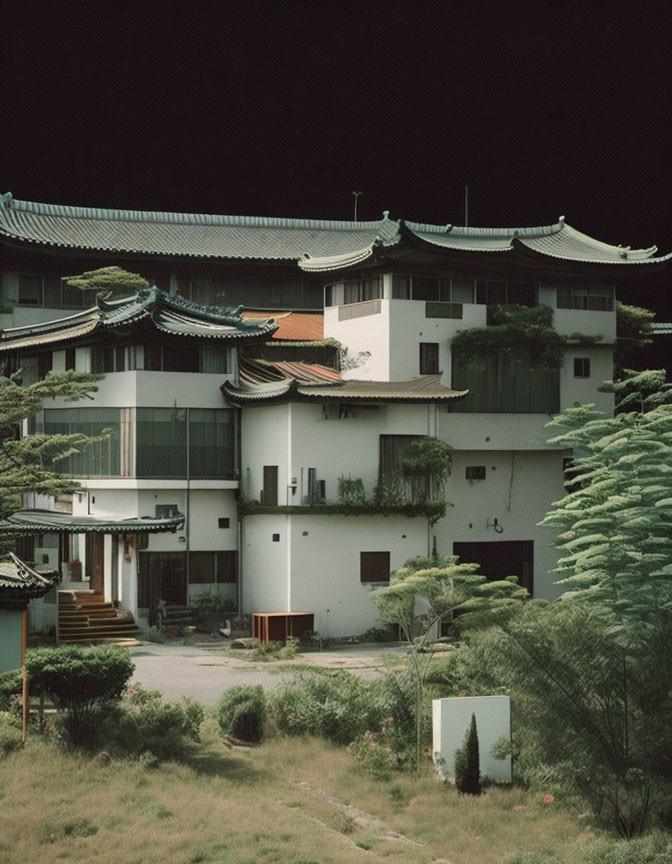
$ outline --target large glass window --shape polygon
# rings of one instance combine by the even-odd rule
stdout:
[[[51,435],[61,435],[80,434],[93,437],[98,436],[105,430],[109,430],[109,435],[103,439],[94,442],[54,464],[54,468],[61,473],[77,477],[110,476],[121,476],[121,408],[82,408],[80,409],[44,409],[44,433]]]
[[[83,292],[78,288],[73,288],[67,285],[60,277],[51,275],[19,274],[18,279],[18,299],[19,305],[34,306],[52,308],[81,308],[89,305],[92,301],[92,291]]]
[[[612,311],[614,290],[611,285],[571,285],[557,286],[557,308],[602,311]]]
[[[199,372],[225,374],[228,370],[228,349],[220,344],[206,345],[182,345],[172,346],[153,343],[148,345],[112,346],[92,346],[92,372],[97,373],[109,373],[130,370],[139,370],[177,372]]]
[[[470,391],[468,395],[451,406],[451,410],[461,412],[550,413],[559,412],[559,371],[531,367],[529,357],[525,351],[507,353],[503,352],[468,361],[453,357],[452,385],[454,389]]]
[[[144,477],[186,478],[188,467],[190,477],[197,478],[229,476],[233,470],[233,411],[227,409],[137,408],[136,448],[136,476]],[[189,465],[187,465],[187,422],[189,422]]]
[[[190,473],[192,477],[222,477],[230,474],[233,469],[233,411],[226,409],[190,409],[189,414]]]

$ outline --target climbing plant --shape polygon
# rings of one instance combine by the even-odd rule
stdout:
[[[429,485],[429,497],[435,499],[442,498],[446,482],[451,473],[452,465],[451,446],[437,438],[430,436],[423,436],[409,443],[404,452],[402,463],[402,469],[405,476],[427,478]]]
[[[460,332],[451,341],[452,358],[466,362],[501,353],[526,352],[531,368],[558,369],[563,361],[565,345],[569,342],[577,342],[581,344],[593,344],[601,339],[601,335],[591,335],[576,333],[567,336],[557,333],[553,326],[553,309],[544,305],[533,307],[512,305],[510,306],[488,306],[488,326],[471,328]]]

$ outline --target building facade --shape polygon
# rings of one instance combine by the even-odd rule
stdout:
[[[611,377],[616,327],[615,295],[619,279],[660,269],[671,257],[604,244],[576,231],[563,220],[540,228],[486,229],[428,225],[389,218],[363,223],[98,210],[21,202],[6,194],[0,203],[0,247],[3,285],[0,346],[8,371],[20,365],[28,379],[68,368],[105,373],[93,403],[46,405],[36,428],[48,432],[113,430],[113,435],[62,466],[83,484],[71,501],[72,512],[107,517],[186,516],[183,533],[151,535],[134,546],[106,537],[101,551],[85,543],[67,553],[92,578],[92,559],[102,560],[104,595],[147,623],[158,599],[186,604],[206,590],[228,597],[245,612],[302,611],[314,613],[316,629],[327,636],[357,635],[376,622],[370,591],[408,558],[437,550],[479,563],[490,579],[515,574],[535,596],[552,598],[561,593],[551,573],[556,560],[549,531],[538,526],[551,503],[564,495],[564,467],[571,454],[548,443],[550,416],[574,402],[591,402],[610,412],[612,401],[596,384]],[[404,447],[422,435],[437,437],[452,447],[453,473],[442,495],[445,516],[428,515],[425,489],[410,488],[401,475]],[[68,287],[62,277],[113,264],[141,274],[157,287],[127,301],[91,298]],[[541,310],[558,340],[559,362],[540,366],[530,352],[532,327],[523,324],[519,343],[496,343],[505,330],[496,310]],[[457,337],[466,332],[482,334],[482,356],[457,353]],[[346,506],[355,488],[361,505]]]

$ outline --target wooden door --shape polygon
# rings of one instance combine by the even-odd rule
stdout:
[[[85,551],[86,555],[85,576],[89,581],[89,588],[96,593],[104,594],[104,534],[90,533],[85,535]]]

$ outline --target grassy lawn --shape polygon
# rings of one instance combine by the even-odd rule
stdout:
[[[545,804],[521,790],[491,790],[480,798],[462,797],[439,783],[429,768],[419,782],[404,776],[383,783],[358,772],[348,752],[320,741],[275,737],[257,748],[228,750],[214,743],[189,766],[168,763],[154,769],[146,764],[69,755],[34,737],[23,751],[0,760],[0,860],[5,864],[58,861],[104,864],[197,864],[201,862],[231,862],[237,864],[338,864],[362,861],[423,862],[448,861],[452,864],[486,864],[505,861],[511,854],[535,851],[551,853],[564,863],[580,862],[587,845],[595,842],[585,825],[555,804]],[[385,826],[409,839],[391,836]]]

